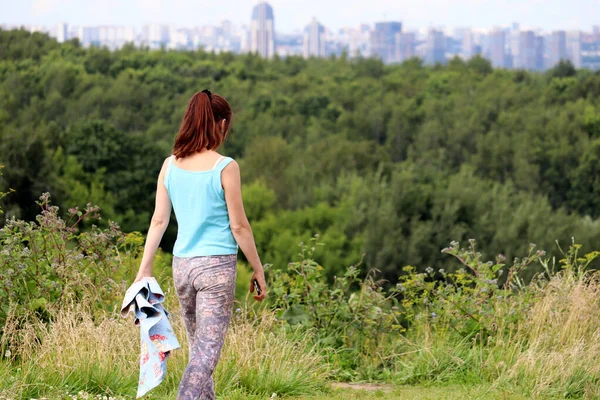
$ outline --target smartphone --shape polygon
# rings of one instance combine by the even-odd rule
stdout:
[[[255,278],[253,281],[254,286],[254,290],[257,295],[261,295],[261,290],[257,280]]]

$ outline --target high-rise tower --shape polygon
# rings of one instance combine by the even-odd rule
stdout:
[[[325,41],[324,34],[325,30],[323,26],[319,22],[314,17],[310,24],[306,27],[304,32],[303,47],[303,54],[305,58],[314,57],[325,57]]]
[[[275,53],[275,40],[274,17],[273,9],[266,1],[262,1],[253,8],[250,30],[250,52],[257,53],[262,57],[269,58],[273,57]]]

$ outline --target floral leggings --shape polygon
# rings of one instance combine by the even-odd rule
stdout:
[[[234,301],[236,276],[237,272],[236,267],[237,255],[220,255],[183,258],[174,256],[172,266],[175,287],[181,307],[189,345],[189,361],[179,386],[177,400],[215,400],[213,372],[219,360],[222,347],[231,318]]]

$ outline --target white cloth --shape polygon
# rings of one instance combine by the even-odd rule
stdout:
[[[178,349],[180,345],[172,329],[168,319],[170,315],[161,303],[164,301],[164,293],[154,277],[146,277],[127,288],[121,309],[121,316],[125,318],[134,307],[135,325],[140,327],[140,341],[141,345],[140,358],[140,374],[136,399],[139,398],[160,384],[166,375],[166,360],[171,350]]]

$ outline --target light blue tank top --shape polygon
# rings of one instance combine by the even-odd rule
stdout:
[[[238,247],[231,230],[228,212],[221,183],[221,172],[233,159],[226,157],[221,157],[214,165],[213,169],[205,171],[190,171],[182,169],[173,164],[174,156],[170,156],[164,182],[172,204],[178,225],[177,238],[173,250],[173,255],[179,257],[190,257],[237,254]]]

